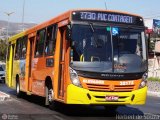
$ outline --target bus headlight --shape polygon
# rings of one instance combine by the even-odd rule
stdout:
[[[72,84],[76,85],[74,86],[82,87],[82,86],[79,79],[77,74],[76,71],[71,68],[70,69],[70,78],[72,82]]]
[[[147,84],[148,73],[144,73],[142,77],[142,80],[140,84],[139,89],[140,89],[146,86]]]

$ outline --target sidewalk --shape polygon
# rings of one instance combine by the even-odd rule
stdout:
[[[160,82],[154,81],[148,81],[148,90],[147,94],[150,96],[153,96],[160,97]]]
[[[160,97],[160,92],[148,91],[147,94],[149,96],[151,96]]]

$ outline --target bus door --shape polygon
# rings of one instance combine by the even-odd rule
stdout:
[[[12,86],[13,88],[14,84],[12,81],[13,81],[12,77],[13,73],[13,64],[14,56],[14,52],[15,44],[10,44],[9,46],[10,48],[8,50],[8,56],[7,54],[8,58],[6,58],[10,60],[7,62],[7,65],[8,69],[7,67],[8,73],[8,86],[11,87]]]
[[[15,44],[12,44],[11,48],[12,46],[11,51],[12,51],[11,54],[11,63],[8,63],[12,66],[10,66],[11,68],[11,72],[10,76],[14,75],[13,74],[13,66],[14,54]],[[13,81],[12,83],[13,80],[11,76],[11,83],[10,83],[13,87]]]
[[[66,27],[63,27],[59,29],[60,35],[60,58],[59,61],[60,59],[59,64],[58,81],[58,96],[59,98],[64,100],[64,96],[65,86],[65,80],[64,82],[65,78],[65,70],[64,72],[66,64],[65,63],[66,48],[66,45],[65,35],[66,31]]]
[[[31,91],[32,89],[32,77],[31,79],[32,73],[31,75],[32,68],[32,64],[33,52],[34,42],[35,36],[34,36],[30,38],[29,37],[28,49],[28,53],[29,53],[27,57],[28,57],[28,71],[27,69],[28,73],[28,91]]]

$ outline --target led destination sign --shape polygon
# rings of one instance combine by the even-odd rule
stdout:
[[[80,12],[80,16],[81,14],[80,18],[83,20],[90,20],[105,21],[117,22],[122,23],[133,23],[133,17],[131,16],[119,15],[111,14],[103,13],[99,13],[85,12]]]
[[[115,23],[128,24],[139,25],[143,26],[143,22],[142,18],[135,16],[133,16],[125,14],[115,13],[108,12],[104,12],[90,11],[92,12],[86,11],[88,12],[82,11],[75,11],[77,12],[73,12],[72,18],[73,20],[82,21],[89,21],[102,22]]]

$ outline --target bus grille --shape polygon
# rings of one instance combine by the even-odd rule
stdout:
[[[111,86],[115,89],[111,90],[110,87],[110,85],[99,85],[91,84],[87,84],[87,86],[90,91],[103,92],[111,92],[109,91],[116,92],[130,92],[134,90],[134,85],[127,85],[123,86],[119,85],[115,85]]]

